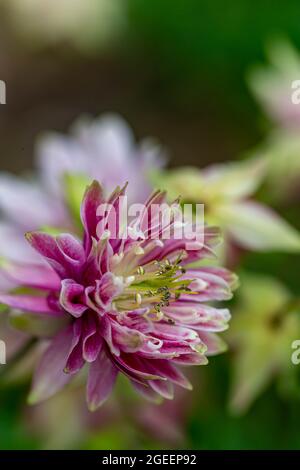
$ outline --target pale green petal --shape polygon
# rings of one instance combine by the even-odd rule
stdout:
[[[242,286],[238,294],[238,302],[232,313],[231,329],[224,335],[234,353],[232,364],[232,384],[230,398],[230,408],[232,412],[237,413],[245,412],[251,404],[264,390],[273,379],[277,379],[280,374],[285,374],[291,367],[292,341],[300,337],[300,303],[298,299],[294,299],[289,291],[276,279],[258,274],[243,273],[240,277]]]
[[[237,242],[249,249],[265,251],[275,251],[300,252],[300,233],[267,207],[253,202],[246,202],[218,205],[216,216],[222,226],[228,230]]]

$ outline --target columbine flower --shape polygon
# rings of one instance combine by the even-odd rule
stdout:
[[[230,405],[231,410],[235,413],[246,412],[253,402],[267,387],[271,381],[284,382],[285,392],[297,373],[297,368],[292,363],[291,358],[293,341],[300,338],[300,300],[295,298],[283,284],[274,278],[257,274],[253,275],[242,275],[240,293],[238,297],[238,303],[234,311],[233,320],[227,338],[232,348],[235,352],[233,359],[233,375]]]
[[[253,158],[247,160],[213,165],[202,170],[195,168],[183,168],[161,172],[154,172],[152,178],[157,183],[163,183],[163,187],[167,190],[171,198],[176,194],[180,194],[184,203],[186,201],[204,204],[206,221],[221,227],[224,232],[225,240],[232,240],[246,249],[259,250],[279,250],[296,252],[300,250],[300,235],[295,229],[268,207],[252,199],[265,176],[268,164],[265,158]]]
[[[24,232],[34,227],[61,227],[74,229],[77,217],[77,198],[81,199],[88,181],[95,178],[100,181],[108,189],[108,194],[118,185],[126,181],[130,182],[129,200],[142,203],[152,190],[147,178],[147,174],[151,168],[162,165],[157,147],[149,142],[144,141],[140,146],[136,146],[132,132],[120,117],[108,115],[94,121],[82,119],[75,124],[72,137],[67,137],[53,133],[40,139],[37,150],[37,163],[39,170],[37,179],[30,181],[5,174],[0,174],[0,209],[5,218],[0,223],[0,255],[18,261],[32,261],[35,254],[24,240]]]
[[[15,264],[9,263],[6,268],[6,274],[24,287],[34,290],[36,294],[30,293],[0,295],[0,302],[20,311],[35,313],[59,323],[59,332],[52,338],[36,372],[30,397],[32,403],[48,398],[66,384],[87,362],[90,366],[87,387],[87,399],[90,409],[96,409],[110,394],[118,373],[125,374],[139,392],[153,400],[158,394],[166,398],[173,398],[173,383],[189,389],[191,385],[179,369],[179,365],[207,364],[207,355],[216,353],[223,349],[223,344],[215,333],[226,329],[230,315],[228,310],[207,306],[203,302],[230,298],[235,277],[226,270],[219,268],[189,268],[190,263],[210,256],[218,238],[218,229],[205,228],[203,245],[193,234],[193,227],[188,225],[184,236],[180,239],[163,239],[164,224],[150,210],[157,205],[163,208],[162,221],[170,209],[167,204],[161,206],[165,198],[163,193],[157,192],[148,200],[144,212],[129,223],[127,237],[112,237],[108,229],[111,225],[111,216],[115,211],[117,220],[121,209],[119,201],[125,190],[116,190],[108,200],[110,209],[101,218],[96,215],[98,207],[105,202],[101,187],[95,181],[86,191],[81,208],[81,217],[84,231],[83,242],[69,234],[61,234],[55,237],[47,233],[37,232],[26,233],[31,246],[50,264],[41,266]],[[170,227],[175,228],[175,222],[171,218]]]

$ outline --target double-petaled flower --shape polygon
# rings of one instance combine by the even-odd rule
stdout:
[[[137,390],[150,399],[156,399],[158,395],[168,398],[173,397],[173,383],[189,389],[191,385],[180,370],[179,366],[207,363],[207,355],[214,354],[222,350],[223,344],[215,333],[226,329],[230,315],[228,310],[206,305],[205,302],[229,299],[236,280],[234,276],[225,269],[213,267],[188,267],[192,263],[211,256],[213,248],[218,242],[218,229],[203,226],[202,243],[194,232],[192,222],[188,223],[181,238],[164,236],[166,229],[164,214],[170,213],[170,206],[165,203],[165,194],[157,192],[148,200],[142,212],[127,224],[125,236],[111,236],[112,214],[116,215],[116,225],[123,207],[119,203],[126,189],[116,189],[106,202],[100,185],[95,181],[87,189],[81,205],[81,217],[83,228],[83,240],[65,232],[54,237],[48,233],[34,232],[27,233],[26,238],[47,263],[36,265],[9,263],[3,268],[6,274],[24,289],[21,293],[1,294],[0,301],[13,309],[41,316],[50,318],[58,328],[43,356],[35,374],[30,400],[35,403],[51,396],[66,384],[76,374],[88,364],[87,399],[90,410],[96,409],[110,394],[119,372],[125,374]],[[176,228],[176,219],[171,215],[168,229]],[[161,218],[153,207],[163,208]],[[104,204],[107,209],[99,215],[99,207]]]

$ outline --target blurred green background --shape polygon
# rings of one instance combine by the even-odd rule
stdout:
[[[19,173],[33,166],[35,139],[41,132],[49,129],[67,132],[70,125],[78,115],[88,112],[95,116],[107,111],[118,112],[128,120],[137,137],[154,136],[168,150],[171,166],[192,165],[203,167],[210,163],[237,159],[263,142],[274,125],[253,97],[247,83],[248,72],[256,63],[266,63],[266,47],[279,38],[286,38],[300,49],[300,5],[298,1],[218,0],[126,0],[114,1],[114,9],[106,6],[111,0],[94,1],[92,20],[81,24],[84,14],[73,20],[72,27],[57,17],[68,19],[72,8],[80,8],[78,0],[70,8],[70,2],[51,0],[30,1],[2,0],[0,4],[0,78],[7,83],[7,105],[0,107],[0,169]],[[63,394],[32,411],[26,407],[25,398],[29,382],[27,377],[0,389],[0,449],[33,449],[50,447],[104,449],[160,448],[223,449],[287,449],[300,448],[300,366],[279,370],[275,368],[266,383],[245,410],[238,412],[230,406],[233,361],[238,353],[233,346],[225,355],[211,358],[209,367],[197,368],[193,373],[194,391],[180,395],[174,403],[164,405],[165,411],[153,411],[120,385],[113,398],[95,417],[86,416],[80,393]],[[238,272],[271,276],[284,284],[295,298],[300,297],[299,254],[253,253],[244,253]],[[257,197],[269,203],[296,227],[300,229],[299,197],[294,196],[286,200],[273,200],[268,190],[263,188]],[[49,12],[37,4],[49,4]],[[258,360],[253,367],[261,367]]]

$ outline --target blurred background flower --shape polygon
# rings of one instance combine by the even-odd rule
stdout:
[[[34,351],[14,366],[19,351],[28,346],[26,333],[12,331],[10,323],[21,322],[16,314],[8,321],[7,312],[1,314],[0,336],[9,342],[8,364],[0,367],[0,448],[147,448],[186,447],[200,449],[299,448],[300,390],[300,367],[290,363],[291,341],[299,338],[297,300],[300,296],[298,238],[300,228],[299,197],[299,105],[291,103],[292,81],[300,79],[299,62],[300,39],[299,20],[299,1],[265,3],[251,0],[213,3],[209,0],[183,2],[179,0],[97,0],[75,1],[1,0],[0,77],[7,85],[7,104],[0,107],[1,170],[7,174],[0,182],[0,192],[8,190],[15,195],[19,209],[9,219],[4,195],[1,201],[0,250],[14,258],[19,257],[25,245],[19,244],[20,234],[32,217],[43,215],[42,225],[56,222],[65,203],[73,218],[79,191],[75,190],[85,180],[77,174],[69,180],[67,201],[54,189],[63,168],[83,160],[78,155],[84,153],[85,164],[90,165],[94,150],[84,144],[85,134],[98,148],[99,120],[81,124],[70,135],[69,128],[83,114],[94,116],[112,111],[124,117],[133,128],[138,141],[147,135],[155,136],[169,151],[171,172],[160,172],[159,186],[177,189],[187,201],[207,203],[207,217],[217,218],[234,244],[226,242],[226,258],[241,274],[240,294],[231,306],[234,314],[227,339],[231,345],[227,354],[210,359],[210,366],[193,372],[194,391],[187,398],[185,393],[173,402],[155,407],[139,402],[122,383],[111,402],[92,416],[83,411],[83,391],[79,388],[65,391],[43,404],[29,408],[25,401],[36,356]],[[139,167],[135,173],[123,150],[128,145],[137,159],[154,174],[152,162],[160,161],[161,152],[152,140],[149,160],[144,153],[144,146],[133,144],[131,131],[127,129],[112,166],[110,152],[105,153],[105,175],[115,175],[114,166],[118,167],[118,174],[143,182],[137,191],[150,188]],[[33,170],[42,153],[50,166],[45,172]],[[34,151],[37,136],[51,129],[56,133],[45,140]],[[213,192],[204,191],[207,180],[215,181]],[[261,208],[245,218],[249,205]],[[35,186],[37,180],[47,194],[45,198]],[[57,428],[57,417],[64,417]]]
[[[271,380],[290,370],[296,372],[291,360],[292,346],[293,340],[300,335],[300,299],[294,298],[288,290],[276,279],[252,273],[242,276],[238,302],[235,308],[230,331],[228,335],[231,347],[234,355],[233,364],[233,380],[230,406],[234,412],[244,412],[267,386]]]
[[[253,197],[268,171],[268,163],[265,158],[257,158],[233,163],[217,164],[202,170],[195,168],[181,168],[160,173],[154,172],[153,181],[161,187],[166,189],[171,200],[180,195],[183,203],[204,204],[205,216],[207,222],[221,227],[227,241],[233,240],[237,244],[245,248],[258,251],[265,250],[300,251],[300,234],[266,206],[254,201]]]
[[[66,43],[87,53],[104,48],[119,37],[125,25],[124,4],[121,0],[43,0],[2,0],[9,19],[16,34],[20,35],[20,39],[25,41],[31,46],[38,49],[46,46]]]
[[[39,140],[37,151],[37,172],[32,174],[30,178],[19,178],[7,173],[0,173],[0,208],[3,216],[0,225],[1,246],[0,255],[6,259],[19,262],[36,260],[37,264],[41,261],[25,241],[23,233],[34,228],[76,229],[76,224],[80,218],[79,210],[84,191],[91,179],[98,179],[104,186],[107,196],[119,185],[123,186],[127,182],[131,183],[128,192],[129,201],[142,202],[150,195],[151,189],[148,173],[156,167],[163,165],[164,160],[158,146],[148,140],[137,147],[132,132],[124,120],[118,116],[105,116],[94,121],[84,117],[73,126],[73,137],[50,133]],[[3,286],[7,284],[8,279],[3,279]]]
[[[273,202],[290,202],[299,198],[300,161],[299,152],[300,109],[297,103],[297,95],[299,86],[300,66],[300,55],[296,48],[286,39],[277,39],[268,42],[267,53],[268,65],[252,66],[248,73],[248,81],[251,90],[274,127],[264,141],[259,147],[254,149],[254,153],[258,152],[268,160],[269,169],[266,180],[267,192]]]

